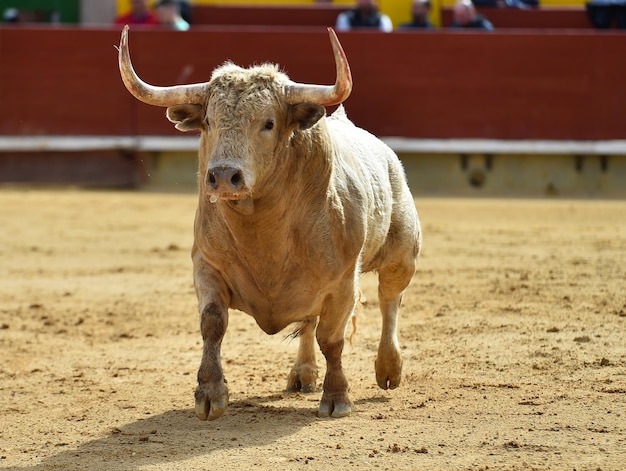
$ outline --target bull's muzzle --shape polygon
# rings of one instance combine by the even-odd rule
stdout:
[[[209,168],[207,175],[207,184],[212,191],[218,194],[238,194],[245,190],[245,183],[243,174],[241,170],[233,167],[228,167],[220,166],[220,167]]]

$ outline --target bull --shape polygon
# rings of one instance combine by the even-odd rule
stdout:
[[[376,383],[383,389],[397,388],[401,381],[402,361],[397,332],[397,320],[402,297],[415,272],[421,241],[421,230],[417,212],[398,156],[384,143],[349,120],[342,105],[328,117],[324,107],[341,104],[351,94],[352,80],[347,58],[332,28],[328,28],[337,70],[335,85],[327,86],[293,82],[272,63],[243,68],[228,62],[214,70],[209,82],[163,87],[147,84],[134,72],[128,49],[128,25],[122,31],[119,52],[119,67],[123,82],[132,95],[144,103],[167,108],[166,115],[179,131],[200,131],[198,184],[199,198],[195,219],[192,252],[194,283],[197,296],[203,344],[195,394],[195,412],[200,420],[213,420],[223,415],[228,406],[228,391],[221,362],[221,344],[227,328],[230,307],[251,315],[266,334],[274,334],[292,325],[299,336],[298,353],[287,380],[287,390],[307,392],[315,390],[318,378],[315,350],[315,340],[327,361],[318,417],[345,417],[353,411],[342,365],[345,329],[359,301],[359,278],[362,272],[378,271],[378,300],[382,317],[382,329],[375,365]]]

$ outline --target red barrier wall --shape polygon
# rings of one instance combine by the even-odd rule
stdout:
[[[102,31],[96,30],[44,28],[0,28],[0,104],[4,112],[0,117],[0,134],[35,135],[57,134],[100,135],[131,135],[135,130],[133,117],[137,109],[132,97],[124,96],[117,68],[114,45],[119,42],[119,32],[111,30]]]
[[[345,105],[353,121],[378,135],[429,138],[560,139],[571,140],[625,139],[626,113],[626,61],[622,60],[626,45],[626,34],[617,32],[440,32],[352,32],[339,34],[352,68],[355,89]],[[165,110],[138,103],[123,87],[117,67],[117,54],[113,46],[119,42],[119,30],[1,28],[0,33],[0,135],[141,135],[178,134],[164,116]],[[244,66],[266,61],[278,62],[295,81],[330,84],[334,81],[334,63],[327,33],[322,27],[309,29],[207,28],[183,33],[134,29],[130,32],[130,47],[135,68],[143,79],[157,85],[207,81],[214,67],[229,59]]]

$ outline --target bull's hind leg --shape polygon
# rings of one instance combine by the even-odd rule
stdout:
[[[378,292],[380,308],[382,316],[382,329],[377,358],[375,362],[375,368],[377,384],[383,389],[393,389],[399,386],[402,374],[402,360],[397,332],[398,314],[404,291],[408,285],[415,271],[415,259],[408,258],[407,260],[386,265],[379,269],[379,285]]]
[[[296,392],[301,391],[306,393],[315,391],[318,375],[318,370],[315,355],[315,329],[317,324],[317,320],[311,320],[303,323],[298,333],[299,339],[299,348],[295,363],[289,374],[287,384],[287,390]]]

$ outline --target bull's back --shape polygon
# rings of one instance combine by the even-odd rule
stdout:
[[[366,238],[362,255],[362,263],[364,271],[376,269],[382,249],[387,242],[387,238],[393,226],[402,226],[406,222],[409,226],[406,231],[410,233],[417,222],[417,216],[401,162],[393,150],[374,135],[365,130],[354,125],[347,117],[342,107],[326,121],[334,143],[338,166],[335,181],[340,185],[346,185],[345,181],[349,181],[350,189],[346,195],[345,205],[353,206],[356,212],[365,212]],[[395,227],[394,231],[403,230],[399,227]]]

